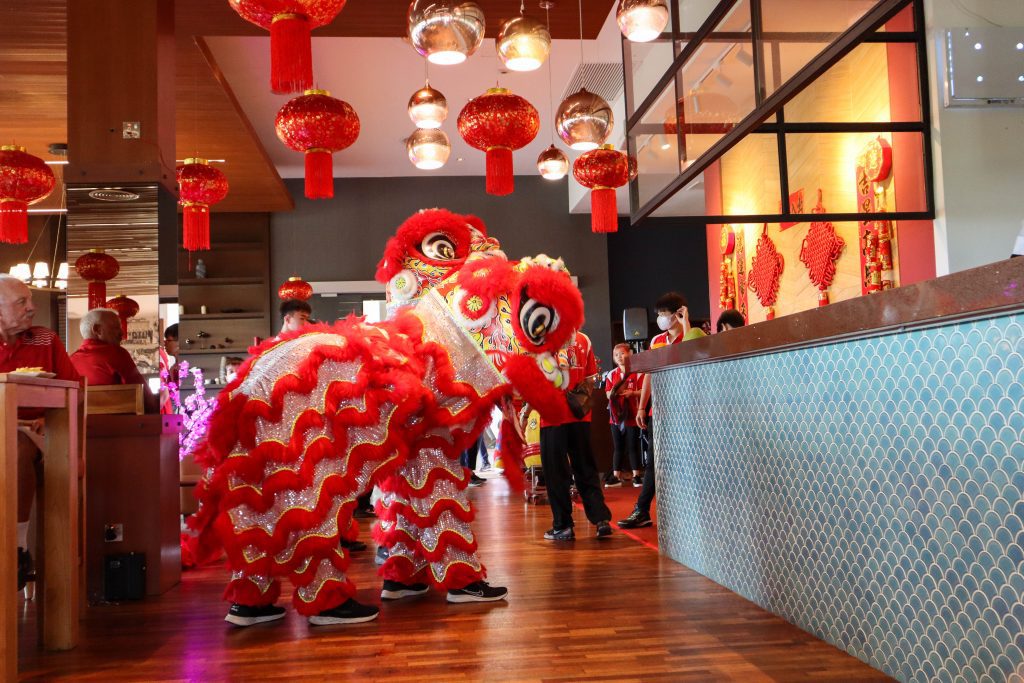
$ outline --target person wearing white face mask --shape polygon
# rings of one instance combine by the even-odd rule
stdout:
[[[652,339],[650,348],[653,349],[678,343],[706,335],[700,329],[690,327],[686,298],[677,292],[670,292],[659,297],[655,304],[658,326],[663,332]],[[637,528],[649,526],[653,523],[649,512],[655,496],[655,471],[652,453],[645,467],[641,491],[633,511],[629,517],[617,523],[620,528]],[[647,430],[649,426],[649,412],[651,389],[650,375],[644,375],[636,421],[640,429]],[[653,443],[652,439],[648,439],[648,443]]]

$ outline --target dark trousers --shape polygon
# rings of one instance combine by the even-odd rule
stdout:
[[[646,438],[648,445],[646,451],[648,456],[644,463],[645,467],[641,491],[635,506],[635,510],[639,511],[649,516],[651,506],[655,497],[656,491],[654,456],[649,430],[647,430]]]
[[[640,439],[640,429],[636,426],[621,426],[612,423],[611,430],[613,447],[612,466],[613,472],[624,471],[624,459],[628,456],[629,470],[636,471],[641,470]]]
[[[470,469],[471,471],[475,471],[477,467],[477,459],[481,449],[486,455],[486,447],[483,442],[482,435],[478,440],[471,445],[460,455],[460,464]]]
[[[605,503],[594,457],[591,448],[589,422],[573,422],[553,427],[542,427],[540,431],[540,442],[541,460],[546,482],[547,494],[552,511],[554,529],[562,529],[573,526],[572,507],[570,488],[574,478],[582,500],[587,518],[593,524],[611,519],[611,512]]]

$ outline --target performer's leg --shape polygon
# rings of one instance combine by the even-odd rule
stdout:
[[[588,520],[595,525],[607,524],[611,517],[611,513],[605,501],[598,474],[595,460],[591,446],[590,433],[591,424],[587,422],[574,422],[564,426],[568,434],[570,460],[574,476]]]
[[[232,572],[232,576],[223,598],[232,603],[224,620],[239,626],[248,626],[283,619],[286,610],[274,604],[280,595],[280,582],[270,577],[247,573],[243,569]]]
[[[540,431],[540,452],[548,499],[553,518],[553,533],[573,528],[572,507],[570,488],[572,477],[567,458],[568,443],[565,425],[560,426],[542,427]],[[556,537],[548,540],[561,540]]]

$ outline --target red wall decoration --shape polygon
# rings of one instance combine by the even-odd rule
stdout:
[[[778,295],[780,280],[784,267],[784,258],[768,235],[767,223],[765,224],[757,244],[748,278],[750,289],[754,291],[762,305],[766,310],[766,319],[770,320],[774,318],[774,307]]]
[[[860,241],[862,284],[862,295],[893,288],[896,284],[894,261],[896,254],[896,226],[893,221],[885,220],[859,221],[858,230]],[[876,213],[888,210],[887,194],[892,174],[893,154],[891,145],[884,138],[878,137],[870,142],[859,157],[856,171],[857,185],[858,209],[866,213]]]
[[[836,263],[845,245],[844,241],[836,232],[835,227],[830,221],[812,221],[807,234],[802,243],[800,259],[808,269],[809,280],[819,289],[818,306],[829,304],[828,289],[836,275]],[[812,212],[818,214],[825,213],[822,198],[822,192],[819,188],[817,204]]]

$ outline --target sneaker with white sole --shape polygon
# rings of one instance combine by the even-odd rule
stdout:
[[[635,509],[629,517],[618,522],[618,527],[625,529],[641,528],[644,527],[651,526],[653,522],[649,514]]]
[[[552,528],[545,532],[543,536],[545,540],[558,541],[571,541],[575,540],[575,535],[573,527],[570,526],[563,529],[558,529]]]
[[[612,533],[612,529],[609,521],[602,521],[597,524],[596,533],[596,537],[601,538],[609,537]]]
[[[447,603],[489,602],[504,600],[507,596],[508,592],[507,588],[503,587],[491,586],[485,581],[478,581],[459,589],[449,590],[447,596]]]
[[[622,481],[616,477],[612,477],[606,480],[604,484],[604,488],[614,488],[622,486]]]
[[[385,580],[382,587],[381,598],[385,600],[395,600],[424,594],[429,591],[429,586],[423,583],[407,584],[392,580]]]
[[[376,619],[379,614],[379,609],[373,606],[362,604],[350,598],[343,604],[330,610],[326,610],[308,618],[309,623],[314,626],[364,623]]]
[[[224,620],[234,625],[244,627],[283,619],[287,611],[282,607],[274,605],[250,606],[232,603]]]

